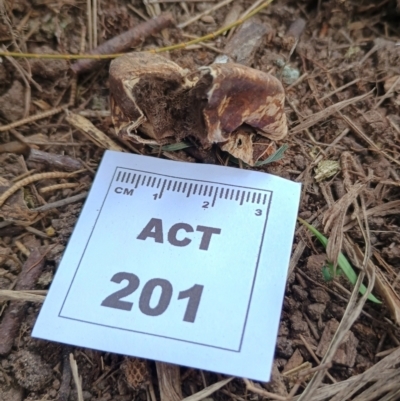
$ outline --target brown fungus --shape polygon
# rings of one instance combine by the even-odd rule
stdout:
[[[195,137],[205,149],[216,143],[224,150],[249,164],[254,165],[252,141],[255,133],[274,141],[282,139],[287,133],[287,125],[284,110],[284,90],[279,80],[269,74],[241,65],[232,63],[222,64],[214,64],[191,73],[166,58],[148,53],[131,53],[112,61],[110,69],[110,85],[112,118],[118,135],[143,143],[164,143],[169,140],[179,140],[187,136]],[[146,135],[148,139],[142,138],[137,132],[138,130]]]
[[[240,128],[239,129],[230,134],[228,140],[220,144],[220,148],[225,151],[231,154],[235,157],[241,160],[250,165],[254,165],[253,144],[253,140],[254,134],[247,132]]]
[[[176,123],[172,111],[178,102],[178,110],[182,92],[191,87],[194,83],[186,78],[188,72],[173,62],[161,56],[145,53],[136,52],[127,54],[114,60],[110,66],[110,98],[112,118],[117,134],[144,143],[160,143],[164,138],[176,136]],[[138,128],[154,141],[144,140],[136,134]]]
[[[207,93],[208,102],[203,112],[210,143],[227,141],[229,135],[243,124],[247,124],[256,129],[259,134],[273,140],[279,140],[287,135],[287,124],[284,109],[284,90],[279,80],[271,75],[242,65],[231,63],[215,64],[200,69],[203,73],[213,76],[212,84]]]

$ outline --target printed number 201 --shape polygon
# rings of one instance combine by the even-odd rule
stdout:
[[[157,278],[147,281],[141,292],[139,300],[139,308],[142,313],[149,316],[158,316],[164,313],[167,309],[171,300],[173,292],[172,284],[168,280]],[[128,280],[128,285],[106,297],[100,305],[107,307],[129,311],[132,309],[134,303],[121,300],[123,298],[131,294],[137,290],[140,284],[140,280],[135,274],[124,272],[118,272],[112,277],[111,281],[119,284],[124,280]],[[189,298],[184,316],[183,321],[192,323],[195,321],[203,289],[202,285],[195,284],[194,286],[186,290],[179,292],[178,300]],[[153,306],[149,304],[156,286],[161,288],[161,293],[157,305]]]

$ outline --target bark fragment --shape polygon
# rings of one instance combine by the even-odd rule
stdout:
[[[253,63],[255,54],[261,45],[265,37],[271,28],[259,22],[252,20],[247,20],[237,31],[228,42],[224,50],[236,63],[251,66]]]
[[[0,355],[4,355],[10,352],[15,339],[18,337],[18,332],[27,307],[26,302],[12,301],[9,305],[5,312],[0,325]],[[30,290],[34,289],[35,284],[40,275],[45,262],[44,256],[42,254],[38,249],[33,249],[25,263],[19,276],[17,282],[15,289],[18,290]]]

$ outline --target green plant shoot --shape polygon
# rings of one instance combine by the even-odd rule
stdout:
[[[338,259],[338,265],[343,272],[349,280],[353,285],[357,282],[357,275],[348,261],[344,255],[340,251]],[[329,240],[315,228],[304,220],[299,217],[297,218],[303,225],[309,229],[311,233],[315,235],[316,237],[324,247],[326,249],[327,244]],[[374,303],[381,304],[381,303],[373,294],[369,294],[368,299]],[[360,294],[365,294],[366,290],[365,285],[361,284],[360,289]]]

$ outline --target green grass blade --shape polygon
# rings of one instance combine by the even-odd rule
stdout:
[[[182,142],[178,142],[180,143],[176,143],[162,146],[161,149],[163,151],[167,151],[172,152],[184,149],[192,146],[192,145]],[[154,149],[159,149],[160,147],[156,145],[149,145]]]
[[[340,268],[349,280],[353,285],[356,283],[358,277],[356,273],[344,255],[340,252],[338,259],[338,264]],[[328,239],[315,228],[304,220],[298,217],[298,220],[314,234],[321,244],[326,248],[328,241]],[[382,303],[372,294],[369,294],[368,299],[373,302],[380,304]],[[360,289],[360,294],[365,294],[366,290],[365,285],[361,284]]]
[[[273,154],[269,156],[266,160],[256,162],[255,165],[256,167],[275,162],[282,159],[284,155],[285,151],[290,147],[286,144],[284,144]]]

